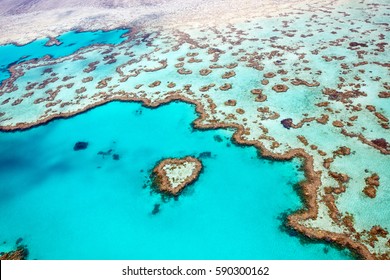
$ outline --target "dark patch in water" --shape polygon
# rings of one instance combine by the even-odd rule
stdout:
[[[300,185],[304,182],[300,182],[292,183],[294,182],[289,182],[289,183],[292,187],[293,189],[300,199],[301,203],[303,203],[304,205],[305,199],[305,194],[304,196],[302,185]]]
[[[354,42],[350,42],[349,45],[351,47],[358,47],[356,46],[364,47],[368,47],[368,45],[364,43]]]
[[[284,119],[281,121],[281,125],[282,124],[284,128],[289,129],[290,129],[293,123],[292,119],[290,118],[286,118],[288,119]]]
[[[165,203],[169,202],[169,201],[171,198],[171,196],[169,196],[166,194],[162,193],[161,195],[161,199],[163,203]],[[156,193],[155,189],[153,192],[152,190],[152,194]]]
[[[377,138],[379,139],[375,139],[371,141],[371,142],[377,146],[382,148],[388,150],[388,148],[390,145],[386,140],[387,139],[381,138]]]
[[[74,146],[73,149],[74,151],[83,150],[87,148],[88,146],[88,142],[84,142],[80,141],[81,142],[77,142]]]
[[[28,250],[26,245],[19,245],[18,247],[17,245],[17,250],[22,250],[23,252],[22,260],[23,259],[27,259],[27,258],[29,254],[29,250]]]
[[[20,237],[20,239],[19,237],[16,241],[16,245],[20,244],[23,240],[24,239]]]
[[[257,150],[257,158],[263,161],[265,163],[269,163],[267,164],[273,165],[276,161],[275,159],[267,158],[268,157],[263,157],[263,154],[262,156],[261,151]]]
[[[113,154],[112,158],[113,156],[113,160],[119,160],[120,158],[121,157],[117,154]]]
[[[202,159],[207,158],[211,158],[212,155],[211,152],[207,152],[209,151],[200,153],[198,157]]]
[[[5,69],[4,67],[4,72],[9,71],[7,70],[13,66],[25,61],[29,56],[30,58],[30,55],[25,55],[23,56],[22,56],[17,60],[6,65]],[[1,65],[5,66],[4,64]]]
[[[329,253],[329,248],[325,247],[324,246],[323,251],[326,255],[327,254]]]
[[[141,39],[142,42],[146,42],[148,38],[153,34],[150,33],[145,34],[143,37],[142,35],[142,41]]]
[[[222,142],[223,140],[221,136],[217,135],[215,135],[214,138],[214,140],[218,142]]]
[[[160,212],[160,204],[155,204],[153,210],[152,211],[152,215],[155,215]]]
[[[111,149],[107,150],[109,151],[103,152],[105,151],[100,151],[96,154],[101,155],[104,156],[102,157],[110,155],[113,150]]]

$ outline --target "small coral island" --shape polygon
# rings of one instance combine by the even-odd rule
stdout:
[[[203,166],[202,165],[201,161],[196,158],[189,156],[183,158],[168,158],[159,162],[155,167],[152,172],[153,183],[159,191],[173,195],[177,195],[188,185],[194,182],[198,178]]]

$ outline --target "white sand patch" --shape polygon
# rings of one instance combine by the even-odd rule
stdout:
[[[166,173],[166,175],[169,179],[171,186],[173,189],[184,183],[186,180],[192,176],[196,169],[196,163],[194,162],[184,162],[180,164],[168,164],[163,167],[163,169]]]

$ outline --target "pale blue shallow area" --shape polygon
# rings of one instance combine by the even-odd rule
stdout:
[[[109,31],[84,31],[86,32],[71,31],[57,37],[58,41],[62,42],[62,45],[44,46],[49,40],[48,38],[37,40],[25,45],[20,46],[13,44],[9,44],[0,46],[0,82],[10,76],[8,69],[11,64],[23,62],[27,60],[41,58],[48,54],[54,58],[66,56],[71,54],[84,47],[96,44],[119,44],[128,38],[122,36],[130,30],[126,29],[117,29]]]
[[[113,102],[72,118],[53,121],[46,125],[21,132],[0,133],[0,245],[0,251],[13,249],[18,238],[23,238],[22,244],[28,245],[30,259],[351,259],[350,254],[345,250],[341,251],[325,244],[317,243],[303,244],[300,238],[292,236],[281,230],[282,220],[278,218],[284,212],[299,209],[302,203],[291,185],[303,178],[302,172],[298,171],[299,161],[283,162],[271,161],[259,158],[254,147],[238,147],[229,141],[233,131],[223,130],[198,131],[192,128],[191,123],[197,116],[193,106],[185,103],[174,103],[155,109],[144,108],[138,103]],[[178,200],[170,199],[164,202],[160,194],[151,191],[148,177],[153,166],[160,160],[167,157],[199,156],[202,152],[211,152],[211,157],[202,158],[204,168],[198,180],[186,189]],[[78,141],[86,141],[90,144],[86,150],[74,151],[73,146]],[[99,151],[110,150],[121,157],[116,161],[110,156],[98,155]],[[152,215],[155,203],[161,204],[159,213]]]

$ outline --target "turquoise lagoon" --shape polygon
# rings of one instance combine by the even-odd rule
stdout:
[[[127,29],[115,29],[117,30],[105,31],[89,31],[83,32],[75,31],[69,32],[57,37],[57,40],[62,43],[61,45],[45,46],[45,44],[50,40],[46,38],[34,41],[22,46],[11,44],[0,46],[0,82],[10,76],[10,74],[7,70],[10,64],[23,62],[27,60],[40,58],[49,55],[55,58],[69,55],[84,47],[96,44],[117,44],[127,39],[123,35],[130,31]]]
[[[0,133],[0,252],[13,249],[18,238],[23,238],[22,243],[28,246],[30,259],[348,259],[352,257],[347,250],[341,251],[323,243],[306,243],[280,229],[284,221],[279,218],[284,212],[298,210],[303,205],[292,186],[304,177],[299,169],[300,161],[278,162],[259,158],[255,148],[235,146],[230,139],[233,131],[225,130],[195,131],[190,124],[197,116],[193,106],[185,103],[173,103],[154,109],[143,108],[139,103],[112,102],[69,119],[55,120],[46,125],[21,132]],[[151,190],[149,177],[150,171],[159,160],[168,157],[198,156],[206,151],[212,154],[202,158],[204,169],[197,181],[186,189],[178,199],[166,199]],[[78,141],[87,141],[89,145],[86,150],[74,151],[73,146]],[[155,204],[160,204],[160,212],[152,214]],[[106,152],[112,149],[111,155],[99,155],[100,151]],[[119,154],[119,160],[114,160],[112,154]]]

